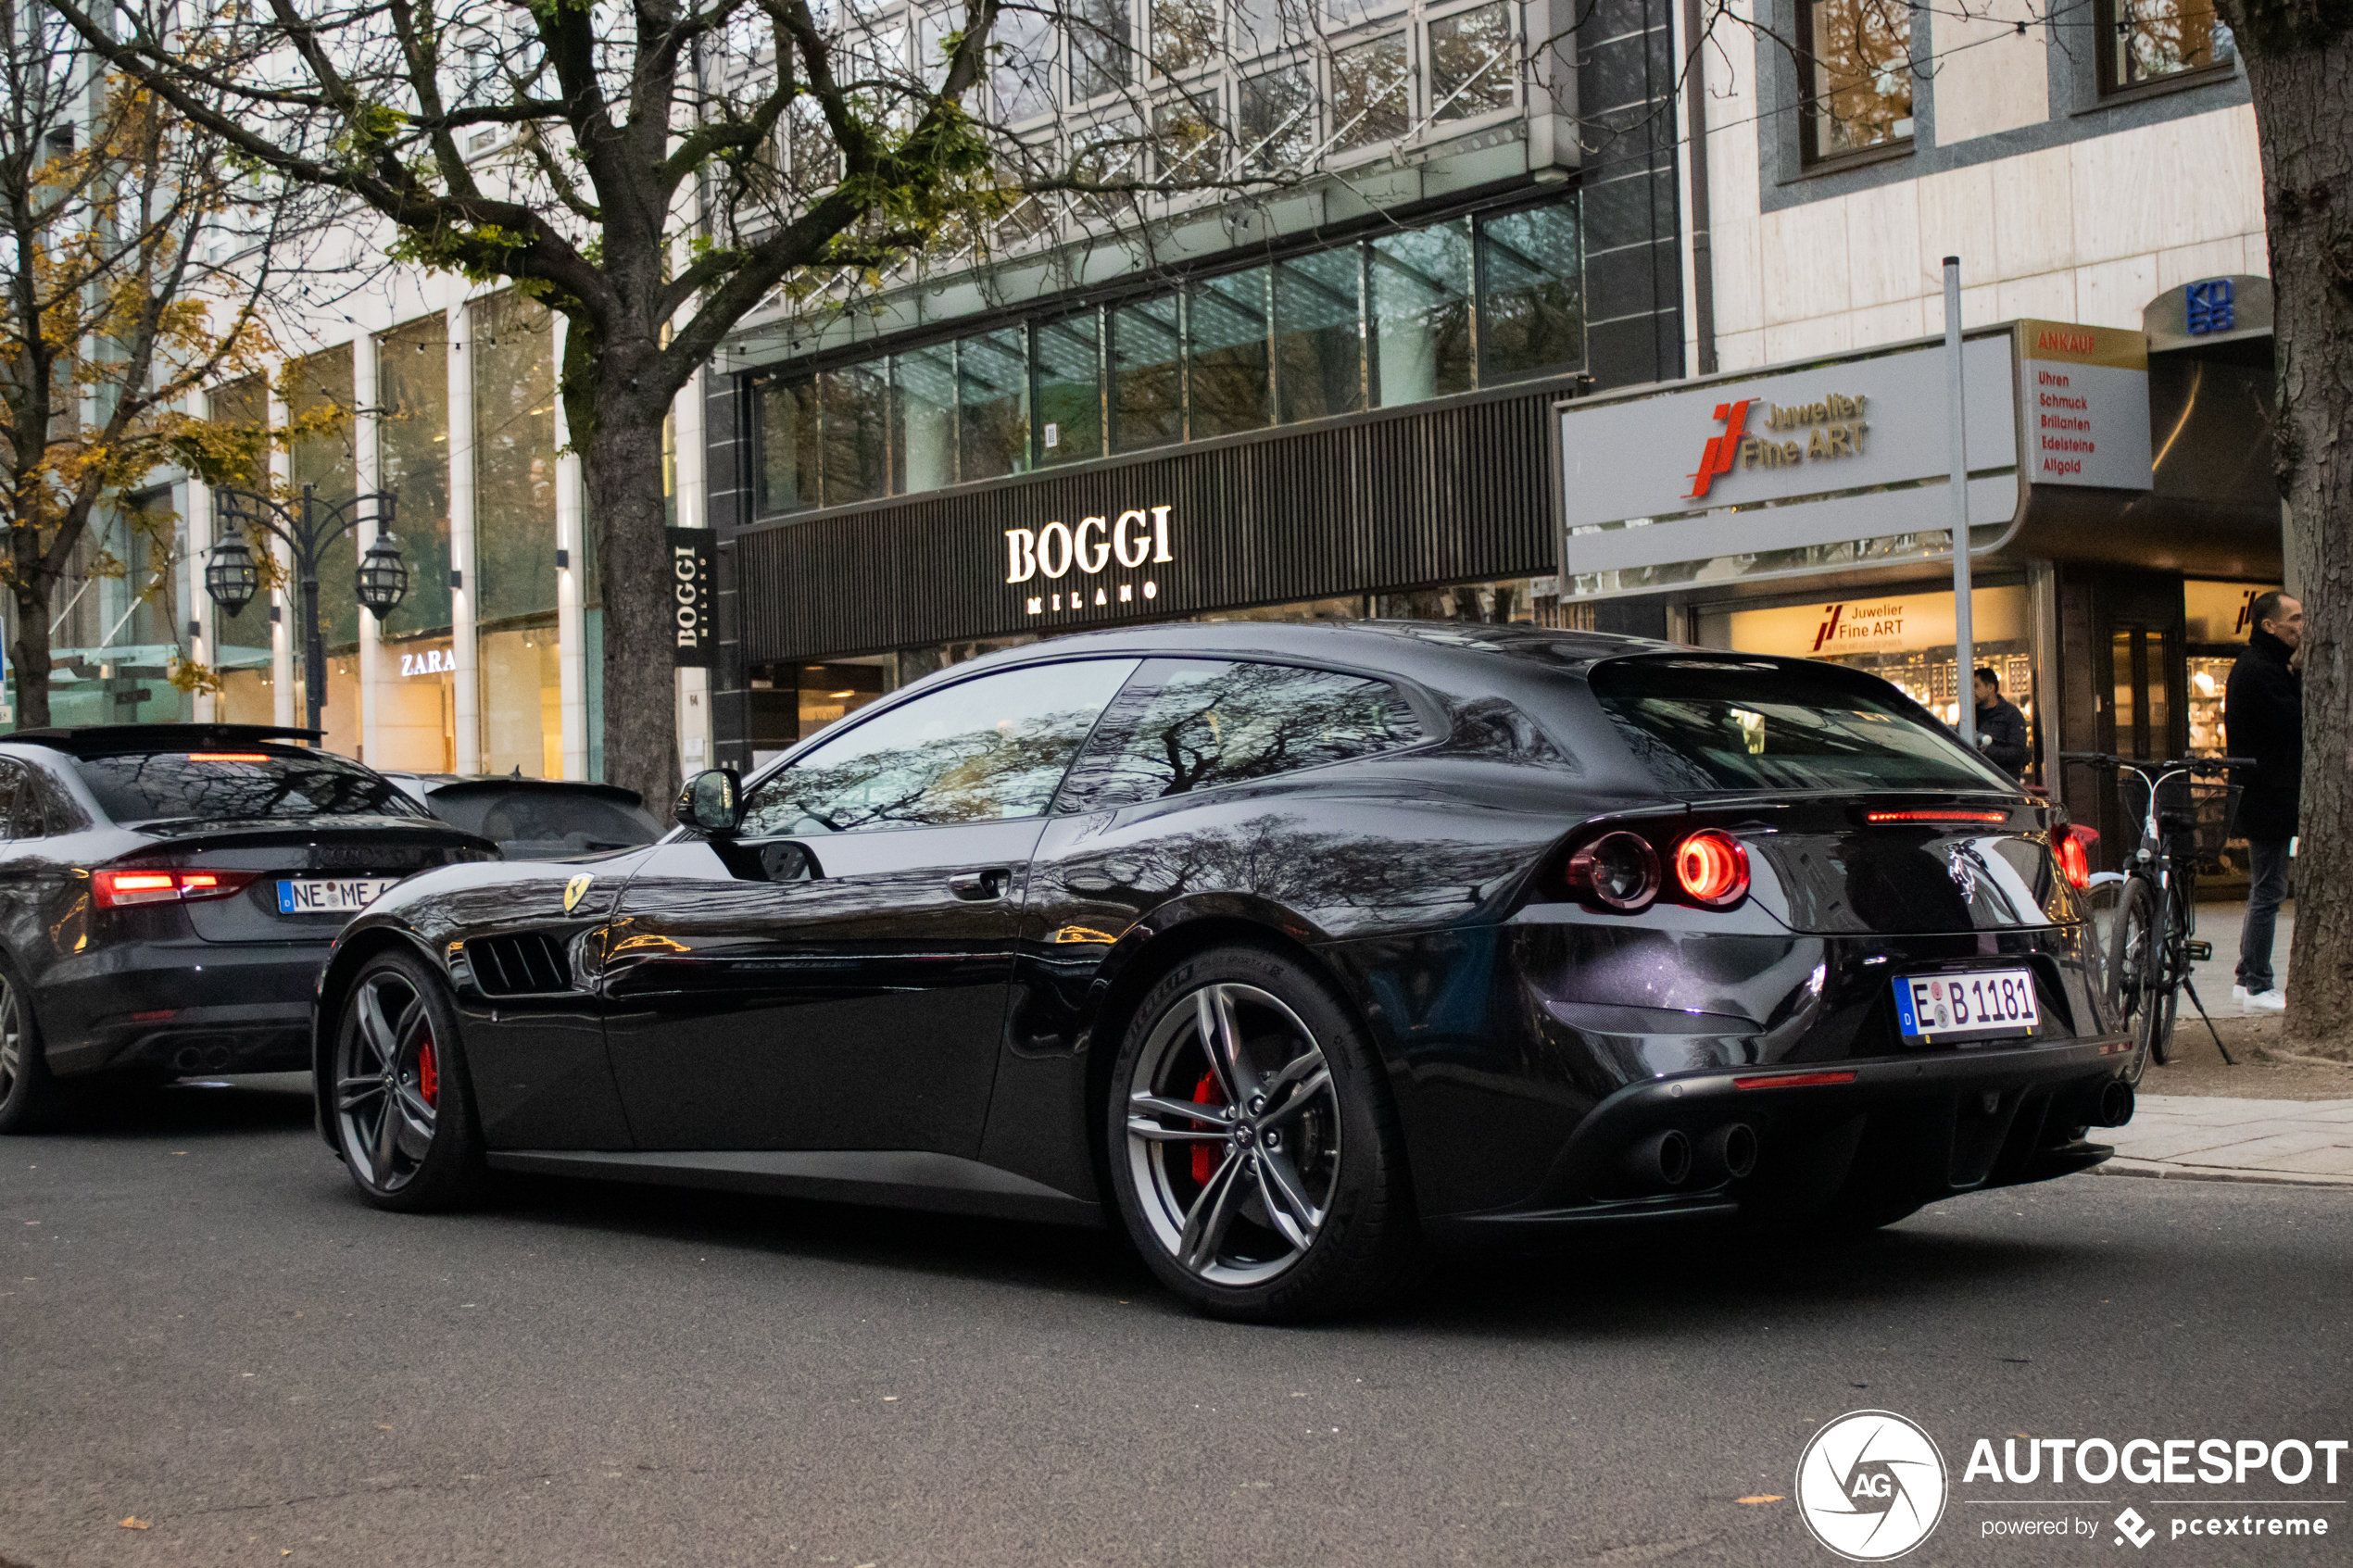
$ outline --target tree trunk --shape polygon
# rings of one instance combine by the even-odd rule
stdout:
[[[20,732],[51,725],[50,684],[54,664],[52,654],[50,593],[57,580],[21,567],[12,591],[16,610],[15,634],[10,638],[9,658],[17,690],[16,729]]]
[[[2292,521],[2290,576],[2305,605],[2304,678],[2305,749],[2286,1031],[2291,1049],[2353,1058],[2353,27],[2346,6],[2327,0],[2224,0],[2250,81],[2262,155],[2279,378],[2278,461]]]
[[[608,781],[638,791],[648,809],[666,823],[680,786],[672,608],[668,589],[661,443],[664,405],[635,407],[641,399],[614,395],[607,384],[596,395],[590,433],[582,452],[586,507],[596,537],[603,601],[603,674],[604,754]],[[589,412],[579,401],[567,405],[576,420]]]

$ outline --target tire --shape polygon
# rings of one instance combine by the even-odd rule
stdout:
[[[2128,1083],[2138,1085],[2152,1057],[2162,1063],[2166,1056],[2158,1054],[2158,1014],[2171,1011],[2163,1003],[2170,995],[2161,985],[2163,931],[2155,887],[2137,876],[2128,883],[2114,919],[2108,970],[2110,997],[2122,1026],[2134,1044],[2122,1074]]]
[[[364,963],[346,997],[334,1038],[330,1117],[338,1150],[359,1192],[372,1205],[396,1211],[421,1212],[457,1207],[478,1197],[487,1177],[456,1010],[446,983],[419,957],[398,950],[382,953]]]
[[[12,970],[0,966],[0,1135],[37,1132],[55,1125],[65,1109],[67,1092],[50,1073],[39,1030],[25,989]]]
[[[1209,950],[1182,962],[1154,986],[1136,1012],[1114,1061],[1106,1108],[1109,1162],[1115,1200],[1126,1233],[1156,1277],[1201,1312],[1248,1322],[1295,1322],[1360,1309],[1383,1299],[1408,1278],[1419,1253],[1397,1115],[1368,1041],[1350,1012],[1305,966],[1273,951],[1237,947]]]

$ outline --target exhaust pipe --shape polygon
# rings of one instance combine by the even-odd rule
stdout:
[[[1640,1188],[1679,1187],[1691,1175],[1692,1158],[1691,1140],[1680,1130],[1670,1129],[1653,1135],[1631,1147],[1618,1162],[1621,1175]]]
[[[2120,1127],[2130,1122],[2135,1110],[2136,1098],[2133,1086],[2119,1078],[2105,1085],[2099,1094],[2095,1124],[2106,1127]]]
[[[173,1067],[183,1074],[195,1073],[202,1070],[202,1052],[198,1047],[187,1046],[179,1049],[171,1059]]]
[[[1736,1122],[1724,1124],[1707,1133],[1699,1142],[1696,1158],[1704,1180],[1710,1182],[1743,1179],[1755,1171],[1758,1155],[1758,1140],[1753,1128],[1748,1123]]]

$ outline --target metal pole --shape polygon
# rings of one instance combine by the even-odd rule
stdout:
[[[1950,510],[1955,604],[1957,732],[1964,744],[1975,748],[1978,743],[1974,715],[1972,583],[1969,532],[1960,266],[1959,257],[1948,255],[1944,261],[1950,458]]]
[[[305,684],[308,729],[320,730],[324,696],[323,643],[319,623],[318,542],[315,528],[313,485],[303,486],[297,544],[304,630]]]

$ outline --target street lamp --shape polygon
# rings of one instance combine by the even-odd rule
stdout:
[[[403,599],[410,578],[392,530],[396,495],[389,490],[371,493],[339,504],[319,501],[313,485],[305,484],[296,508],[251,491],[219,486],[214,492],[216,515],[233,530],[263,530],[285,543],[293,557],[300,592],[308,729],[319,730],[325,696],[324,649],[319,617],[319,565],[327,546],[371,519],[376,526],[375,539],[354,575],[355,596],[381,620]],[[233,619],[253,599],[259,584],[259,571],[244,538],[233,531],[214,551],[205,573],[207,592]]]

